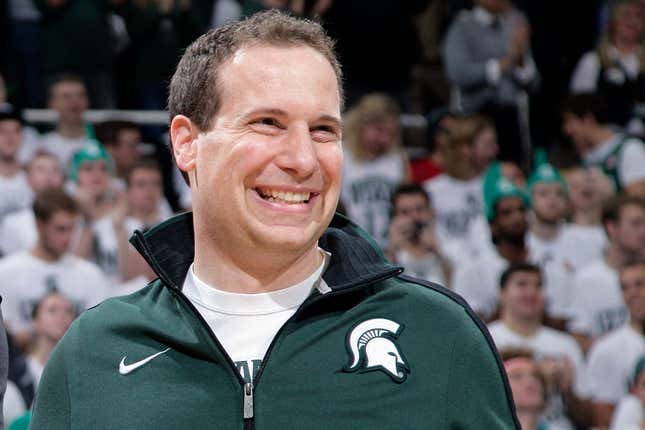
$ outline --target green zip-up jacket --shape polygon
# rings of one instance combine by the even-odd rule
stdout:
[[[133,295],[110,299],[80,315],[54,351],[42,376],[31,425],[31,430],[86,429],[260,429],[519,429],[508,384],[492,341],[485,328],[463,300],[446,289],[402,276],[402,269],[387,262],[369,236],[345,218],[336,216],[318,244],[332,254],[323,278],[332,291],[322,294],[315,290],[276,335],[252,383],[246,383],[202,317],[182,293],[181,286],[194,257],[192,215],[186,214],[172,218],[144,234],[136,232],[131,241],[160,277]]]

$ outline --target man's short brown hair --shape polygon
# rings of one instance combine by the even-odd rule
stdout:
[[[38,193],[33,204],[33,209],[36,220],[43,222],[47,222],[56,212],[61,211],[69,213],[76,214],[79,212],[76,202],[61,189],[55,188],[51,188]]]
[[[342,101],[342,76],[341,69],[334,50],[334,43],[326,34],[320,24],[309,20],[295,18],[275,10],[259,13],[241,21],[229,24],[210,31],[200,37],[187,48],[179,63],[170,83],[168,105],[171,119],[178,115],[186,115],[202,132],[211,129],[213,119],[221,104],[218,74],[221,65],[243,46],[256,45],[265,45],[282,47],[307,46],[319,52],[329,61],[337,76],[340,95]]]
[[[607,224],[611,222],[615,223],[619,221],[624,207],[629,206],[636,206],[645,210],[645,201],[639,197],[622,194],[614,196],[605,202],[602,209],[602,215],[601,220],[606,233],[607,233]]]

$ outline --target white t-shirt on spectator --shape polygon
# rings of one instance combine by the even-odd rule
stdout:
[[[617,404],[623,396],[627,393],[630,380],[633,374],[636,363],[645,353],[645,343],[644,336],[633,329],[628,323],[598,339],[592,346],[589,352],[586,372],[585,376],[588,393],[592,401],[600,403],[608,403]]]
[[[0,176],[0,221],[9,214],[23,209],[31,205],[33,198],[33,193],[27,181],[26,173],[20,170],[17,174],[10,178]]]
[[[597,337],[621,326],[627,319],[627,311],[625,307],[619,282],[618,273],[608,265],[603,257],[586,266],[577,272],[573,278],[572,305],[572,317],[569,323],[568,331],[584,334],[593,337]]]
[[[599,164],[614,151],[615,147],[622,142],[622,146],[618,155],[618,176],[620,184],[625,187],[633,183],[645,180],[645,144],[640,139],[633,137],[625,139],[624,135],[617,134],[609,139],[583,156],[585,163],[592,165]]]
[[[396,261],[400,266],[404,267],[406,275],[421,279],[429,282],[433,282],[445,286],[447,280],[442,268],[439,258],[434,254],[429,253],[418,259],[410,253],[404,250],[402,250],[396,253]]]
[[[607,238],[602,226],[598,225],[594,226],[586,226],[574,224],[566,224],[562,230],[557,257],[562,260],[565,266],[575,272],[579,270],[583,267],[598,259],[602,258],[604,250],[607,244]]]
[[[106,297],[106,286],[105,279],[99,268],[91,263],[70,254],[65,255],[55,262],[48,262],[35,257],[28,252],[22,252],[0,259],[0,294],[3,298],[2,306],[4,317],[10,331],[29,331],[31,326],[33,306],[49,291],[56,290],[67,296],[75,304],[75,308],[79,312],[98,303]]]
[[[63,169],[67,169],[75,152],[82,148],[89,143],[89,139],[85,136],[77,138],[70,138],[64,137],[54,130],[44,135],[41,140],[41,148],[57,157]]]
[[[5,256],[18,252],[32,249],[36,244],[38,239],[38,235],[35,216],[32,208],[27,208],[20,211],[9,214],[0,222],[0,253]]]
[[[535,263],[542,267],[546,264],[556,261],[556,256],[558,253],[562,236],[562,229],[560,229],[557,236],[555,238],[547,240],[535,236],[532,232],[528,231],[526,238],[526,245]]]
[[[581,396],[585,393],[584,385],[584,368],[582,351],[573,337],[565,333],[543,326],[531,337],[524,336],[514,332],[499,320],[487,325],[498,350],[509,348],[528,348],[534,352],[537,360],[548,358],[567,358],[572,364],[574,371],[574,391]],[[567,416],[561,396],[550,396],[544,415],[544,418],[549,425],[549,430],[569,430],[574,428]]]
[[[610,430],[641,430],[641,424],[643,421],[644,416],[642,402],[635,396],[627,393],[620,401],[614,412],[609,429]]]
[[[273,339],[279,330],[311,293],[315,287],[323,294],[330,290],[321,277],[327,263],[323,262],[308,278],[293,286],[272,292],[255,294],[240,294],[218,290],[202,281],[195,275],[192,264],[185,279],[182,291],[190,300],[209,325],[227,353],[237,367],[246,382],[252,381]]]

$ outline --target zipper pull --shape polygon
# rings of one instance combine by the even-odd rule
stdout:
[[[251,419],[254,417],[253,392],[253,384],[250,382],[246,382],[243,387],[243,419]]]

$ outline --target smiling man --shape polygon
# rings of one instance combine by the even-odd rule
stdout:
[[[401,275],[402,270],[386,261],[372,239],[350,221],[335,214],[342,173],[341,75],[332,44],[318,24],[292,18],[277,12],[266,12],[207,33],[187,49],[170,84],[172,154],[191,186],[194,212],[174,217],[143,234],[136,232],[132,241],[159,277],[134,295],[106,301],[78,318],[50,360],[37,396],[32,429],[132,428],[145,429],[256,428],[260,429],[453,428],[518,429],[509,389],[490,337],[464,301],[437,285],[426,285]]]

